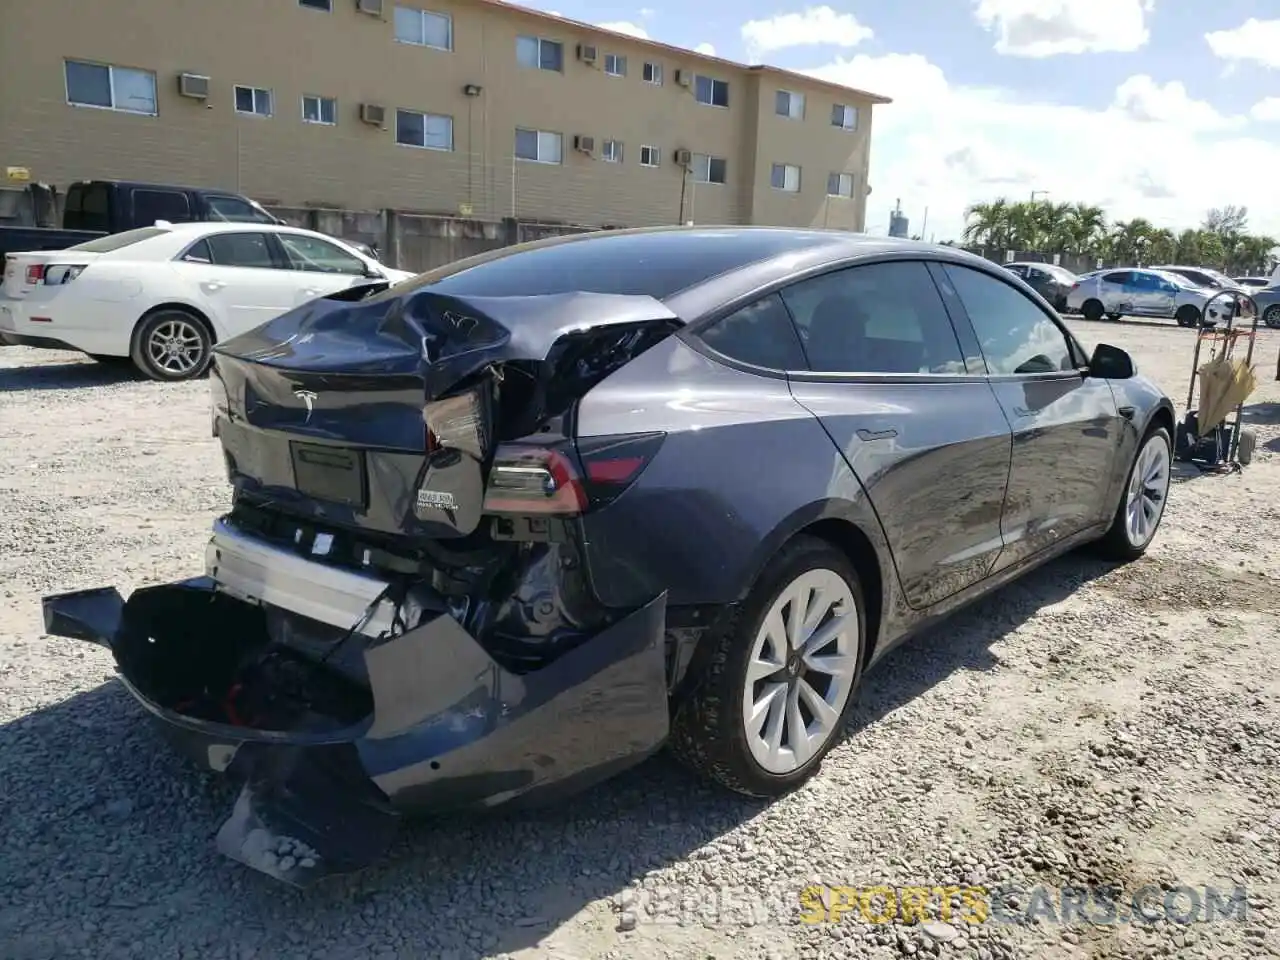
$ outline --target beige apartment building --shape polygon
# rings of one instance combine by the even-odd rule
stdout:
[[[73,180],[95,178],[146,180],[237,190],[267,204],[412,211],[607,226],[697,223],[748,223],[864,229],[873,106],[890,100],[767,66],[747,66],[489,0],[43,0],[4,4],[0,14],[0,168],[26,168],[32,178],[63,188]]]

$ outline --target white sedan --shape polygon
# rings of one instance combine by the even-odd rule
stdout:
[[[1104,315],[1113,321],[1123,315],[1174,318],[1180,327],[1214,326],[1234,304],[1227,296],[1217,296],[1225,291],[1197,287],[1180,275],[1153,269],[1122,268],[1099,271],[1081,276],[1067,295],[1066,306],[1067,311],[1082,313],[1087,320],[1100,320]],[[1211,299],[1213,303],[1205,317],[1204,312]]]
[[[102,361],[129,360],[153,380],[178,381],[201,376],[209,366],[213,344],[243,333],[307,301],[356,285],[382,281],[399,282],[414,275],[386,267],[344,242],[312,231],[284,226],[221,222],[170,224],[162,221],[150,226],[99,238],[62,250],[8,254],[0,294],[0,343],[75,349]]]

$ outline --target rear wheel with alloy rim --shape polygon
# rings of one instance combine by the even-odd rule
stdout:
[[[1263,323],[1268,327],[1273,328],[1280,328],[1280,304],[1272,304],[1266,308],[1262,316]]]
[[[163,381],[178,381],[196,378],[204,374],[211,360],[212,339],[203,321],[191,312],[175,308],[158,311],[144,318],[136,332],[131,354],[134,364],[150,378]]]
[[[856,572],[845,555],[821,539],[799,537],[787,545],[768,566],[751,595],[734,617],[706,637],[692,668],[691,689],[673,717],[671,744],[673,752],[688,765],[735,791],[754,796],[779,796],[814,775],[825,755],[839,739],[860,681],[865,631],[865,609]]]
[[[1112,558],[1125,561],[1135,559],[1145,553],[1156,533],[1165,509],[1172,476],[1172,442],[1168,431],[1163,427],[1155,427],[1147,433],[1134,459],[1123,494],[1111,527],[1100,543],[1103,552]]]

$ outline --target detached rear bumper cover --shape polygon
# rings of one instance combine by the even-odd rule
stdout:
[[[537,672],[518,676],[502,669],[454,619],[444,615],[363,651],[374,708],[366,719],[349,728],[307,733],[257,729],[197,719],[165,706],[151,693],[167,670],[181,671],[185,646],[199,660],[197,647],[231,643],[258,609],[221,591],[210,577],[137,590],[126,603],[113,587],[45,597],[43,607],[46,633],[103,644],[112,649],[123,684],[159,721],[173,744],[203,767],[241,779],[245,785],[217,840],[219,851],[286,882],[303,886],[329,874],[356,870],[378,859],[390,845],[400,814],[548,799],[606,778],[652,754],[667,737],[668,717],[664,648],[665,593]]]

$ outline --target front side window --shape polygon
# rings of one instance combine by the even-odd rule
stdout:
[[[715,351],[737,361],[776,370],[801,370],[806,366],[803,351],[790,317],[779,296],[773,294],[715,322],[700,333],[700,338]]]
[[[96,107],[150,116],[158,115],[155,72],[72,60],[67,60],[64,65],[67,100],[71,105]]]
[[[448,151],[453,150],[453,121],[451,117],[398,109],[396,113],[396,142],[402,145]]]
[[[563,43],[538,37],[521,35],[517,37],[516,46],[517,60],[520,65],[531,68],[554,71],[563,71]]]
[[[236,112],[241,114],[268,117],[272,116],[272,92],[266,88],[259,88],[237,85],[234,89],[234,99]]]
[[[896,261],[847,268],[797,283],[781,292],[800,334],[811,369],[823,372],[897,374],[964,374],[968,372],[961,348],[941,297],[924,263],[913,261]]]
[[[353,254],[345,251],[333,244],[318,238],[295,234],[280,233],[277,237],[284,248],[294,269],[302,271],[363,276],[366,272],[366,264]]]
[[[452,18],[447,14],[410,7],[397,5],[394,14],[395,39],[399,42],[414,45],[425,46],[447,51],[452,50]]]
[[[999,375],[1049,373],[1073,370],[1076,364],[1064,333],[1026,294],[1012,286],[975,269],[947,263],[945,271],[969,317],[991,373]]]
[[[515,136],[515,154],[518,159],[529,161],[554,164],[560,163],[562,158],[562,134],[554,132],[517,128]]]
[[[729,82],[698,74],[695,78],[695,99],[702,104],[728,108],[729,104]]]
[[[726,183],[727,177],[727,161],[723,158],[719,158],[703,154],[694,153],[691,159],[691,165],[692,177],[695,182],[722,184]]]
[[[206,238],[207,246],[213,261],[216,265],[249,268],[275,269],[280,267],[272,256],[268,235],[260,232],[214,234]]]

